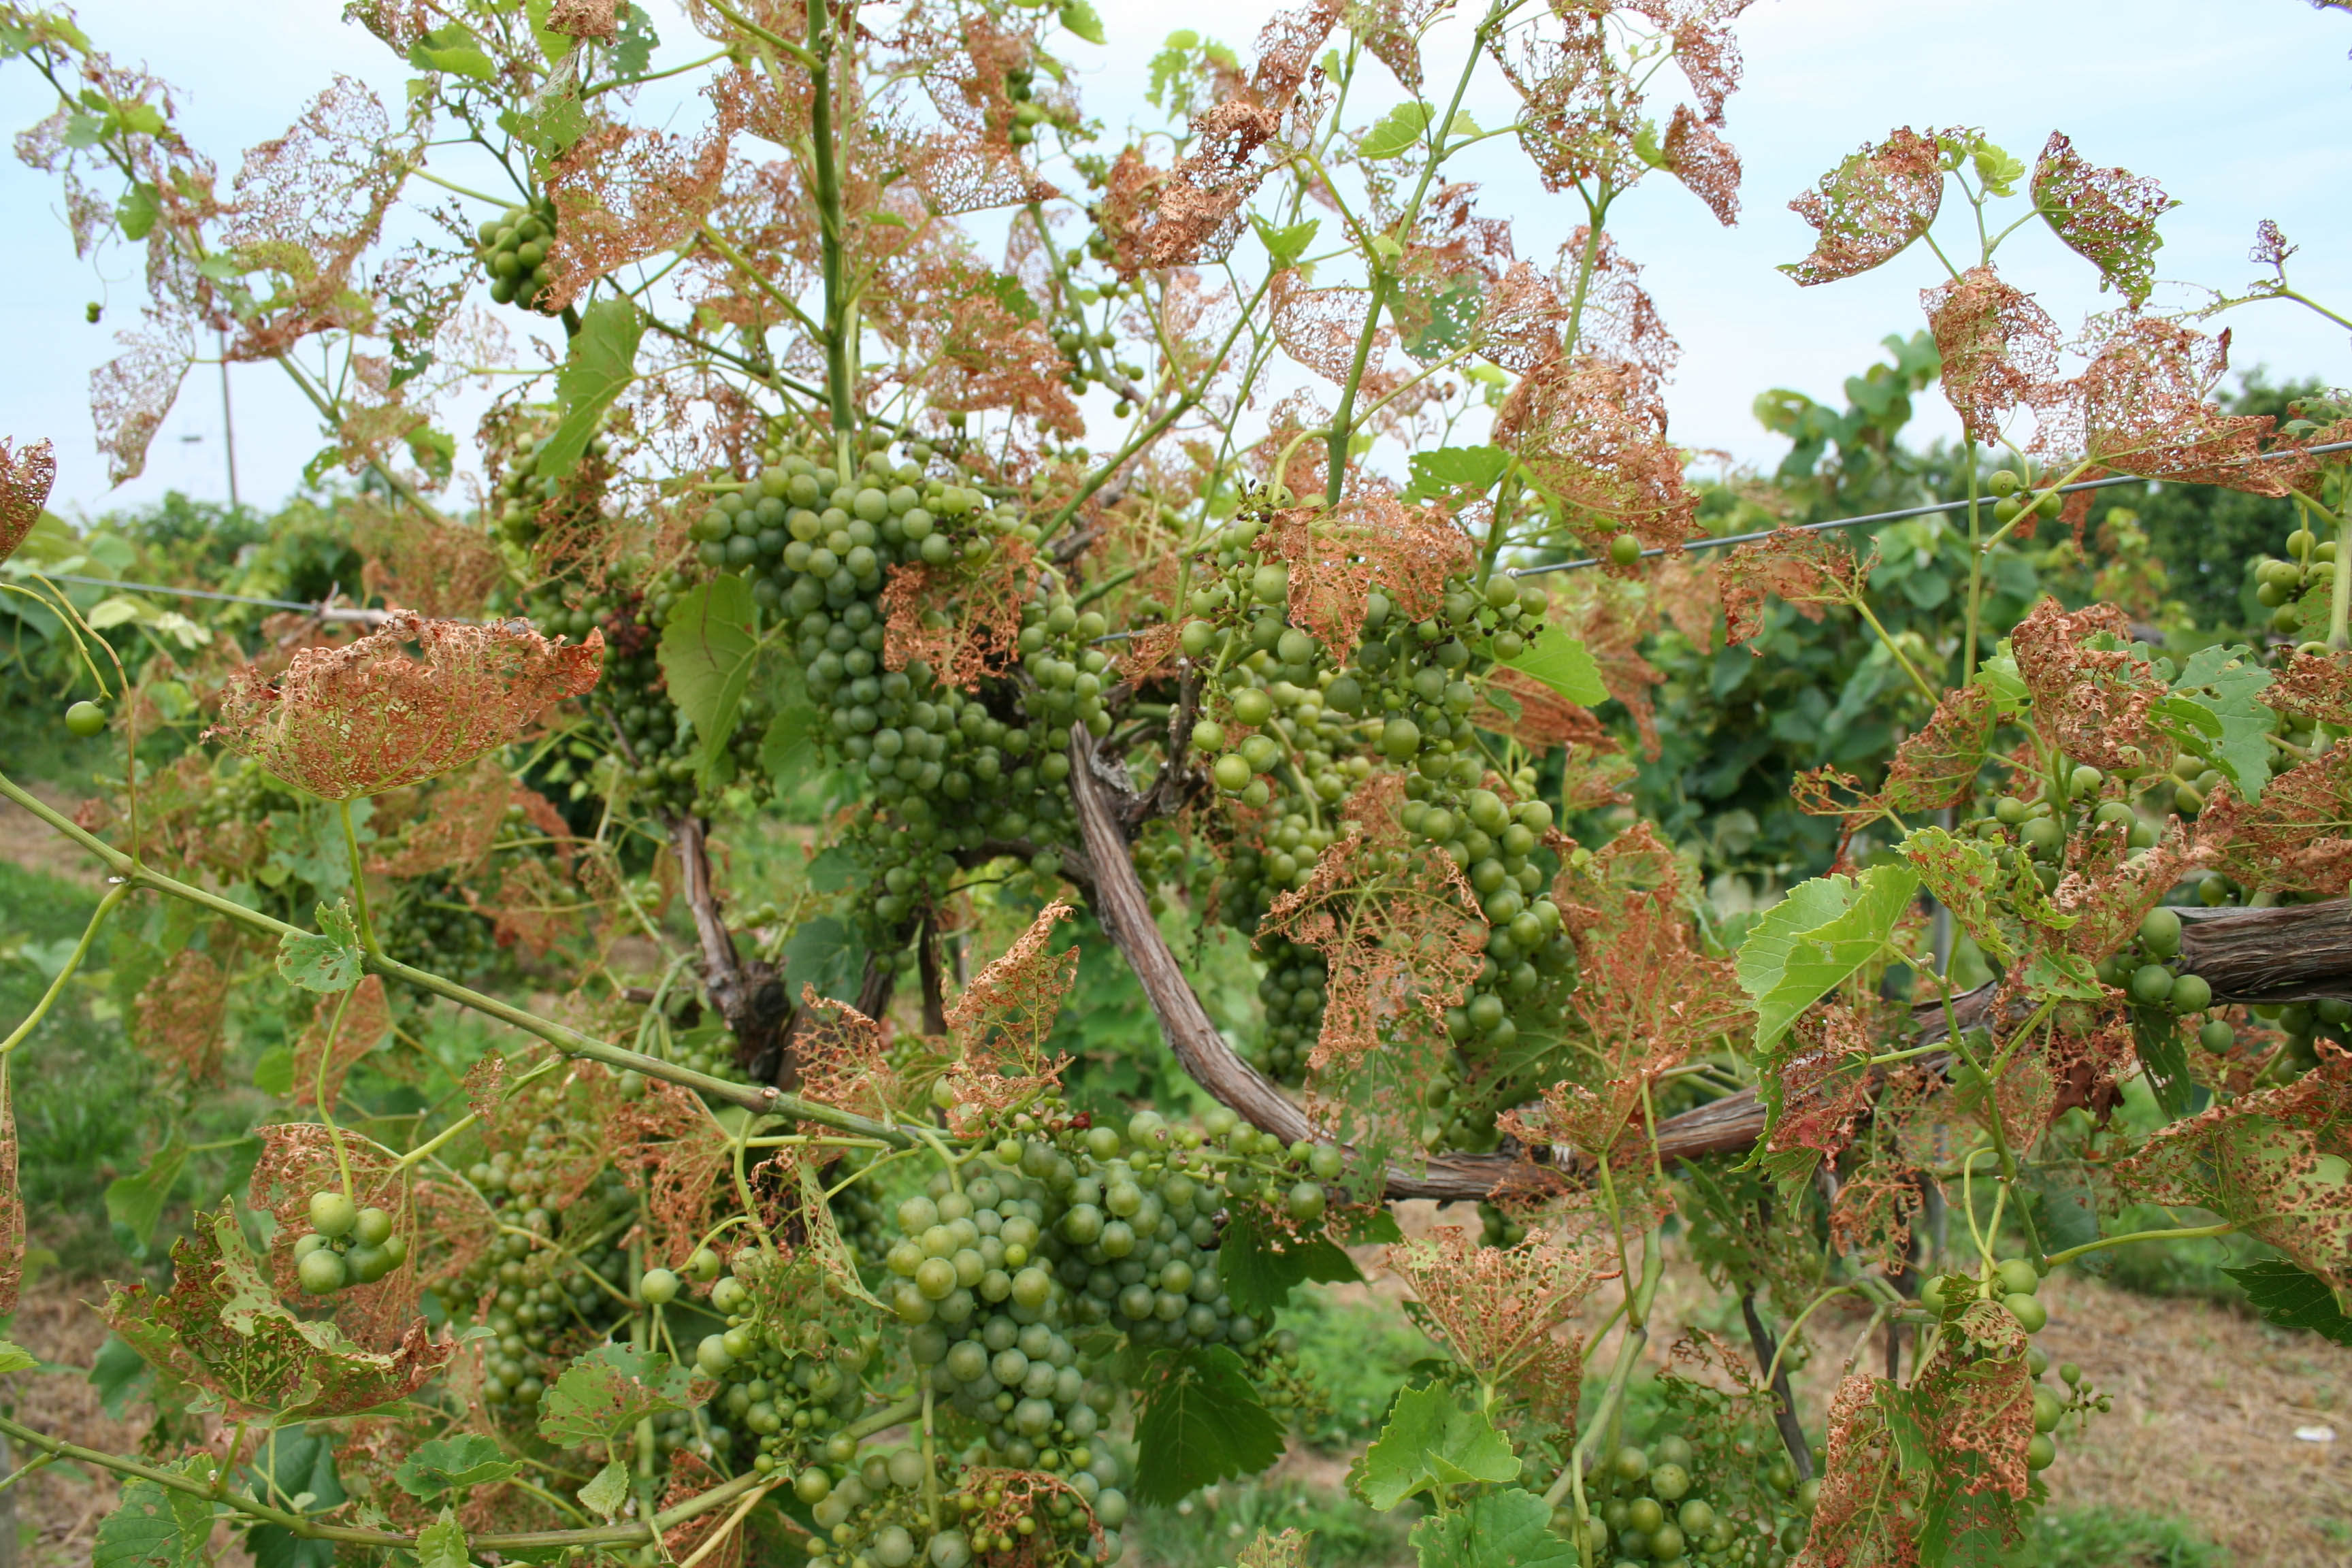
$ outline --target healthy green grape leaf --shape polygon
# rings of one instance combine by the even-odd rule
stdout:
[[[789,995],[797,1003],[804,986],[813,987],[819,995],[839,997],[853,994],[861,974],[866,951],[854,928],[833,916],[820,916],[802,922],[793,932],[782,952],[783,977]]]
[[[27,1370],[42,1364],[37,1357],[8,1341],[0,1340],[0,1374]]]
[[[1505,666],[1534,679],[1570,700],[1593,707],[1607,700],[1609,695],[1595,661],[1582,642],[1557,629],[1546,629],[1534,637],[1517,658],[1505,662]]]
[[[320,933],[287,934],[281,938],[278,966],[282,976],[299,987],[324,994],[339,993],[357,984],[363,972],[363,958],[354,916],[347,900],[338,900],[334,905],[317,905]]]
[[[186,1147],[174,1136],[166,1144],[145,1171],[116,1179],[105,1188],[104,1200],[110,1221],[129,1233],[138,1256],[143,1256],[165,1205],[176,1188],[189,1155]]]
[[[2151,724],[2223,774],[2242,799],[2251,802],[2257,799],[2270,778],[2270,737],[2277,726],[2276,714],[2255,699],[2273,679],[2270,672],[2254,662],[2250,649],[2242,645],[2200,648],[2189,656],[2169,693],[2150,710]]]
[[[115,1287],[100,1313],[112,1329],[149,1363],[208,1393],[225,1415],[242,1420],[260,1416],[281,1422],[356,1413],[407,1396],[427,1381],[457,1352],[457,1340],[433,1340],[420,1319],[396,1350],[383,1353],[356,1346],[333,1321],[301,1319],[278,1301],[247,1243],[234,1205],[225,1205],[219,1214],[197,1215],[193,1233],[173,1246],[171,1288],[159,1296],[144,1282]]]
[[[1381,1435],[1369,1447],[1349,1480],[1359,1497],[1376,1510],[1389,1511],[1408,1497],[1452,1485],[1509,1481],[1518,1478],[1522,1463],[1484,1412],[1462,1408],[1443,1386],[1432,1385],[1400,1393]]]
[[[2049,1167],[2029,1169],[2026,1178],[2033,1201],[2033,1222],[2044,1250],[2053,1253],[2069,1250],[2101,1239],[2096,1198],[2079,1171]],[[2095,1251],[2074,1259],[2074,1266],[2090,1276],[2103,1277],[2113,1268],[2113,1251]]]
[[[122,1486],[119,1506],[100,1521],[92,1548],[91,1568],[205,1568],[210,1560],[207,1547],[214,1525],[214,1507],[208,1499],[173,1489],[143,1478],[130,1480]],[[210,1455],[197,1455],[178,1468],[194,1479],[209,1483],[212,1479]]]
[[[125,238],[134,242],[144,239],[152,229],[160,216],[155,186],[146,182],[134,182],[118,201],[116,220]]]
[[[1295,224],[1278,227],[1268,224],[1263,217],[1254,216],[1252,220],[1260,239],[1268,252],[1272,268],[1278,271],[1297,266],[1319,229],[1319,219],[1310,217]]]
[[[709,579],[681,595],[664,626],[657,656],[673,701],[689,718],[700,744],[699,773],[707,779],[730,741],[758,664],[761,643],[754,629],[758,611],[749,584],[740,575],[723,574]]]
[[[241,1473],[241,1482],[258,1495],[309,1501],[302,1506],[318,1512],[332,1509],[348,1500],[335,1467],[331,1434],[322,1428],[298,1424],[278,1428],[272,1439],[262,1445],[255,1461]],[[245,1539],[257,1568],[336,1568],[336,1542],[295,1535],[279,1526],[264,1522],[249,1529]]]
[[[605,299],[590,305],[582,314],[581,329],[571,341],[565,363],[557,377],[557,401],[563,414],[536,458],[536,473],[543,479],[570,476],[593,437],[606,409],[635,377],[635,361],[644,325],[635,303],[625,299]]]
[[[421,1445],[403,1461],[394,1479],[411,1496],[428,1500],[446,1491],[460,1491],[499,1482],[521,1468],[520,1463],[506,1458],[498,1443],[483,1435],[467,1433],[452,1438],[436,1438]]]
[[[607,1463],[590,1482],[578,1491],[578,1500],[609,1521],[615,1517],[628,1500],[628,1469],[623,1461],[615,1459]]]
[[[1417,100],[1400,104],[1367,132],[1358,148],[1359,156],[1368,160],[1381,160],[1397,157],[1417,147],[1433,117],[1429,106]]]
[[[1141,1457],[1130,1495],[1137,1502],[1171,1504],[1213,1481],[1259,1472],[1279,1458],[1285,1447],[1285,1426],[1267,1411],[1240,1357],[1227,1345],[1209,1345],[1154,1352],[1145,1365],[1138,1393],[1139,1411],[1135,1428]]]
[[[453,21],[419,37],[410,47],[408,60],[421,69],[456,75],[485,82],[495,81],[498,73],[494,60],[480,47],[478,37],[461,23]]]
[[[2326,1283],[2284,1258],[2270,1258],[2242,1268],[2222,1269],[2246,1290],[2250,1301],[2266,1321],[2278,1326],[2308,1330],[2341,1346],[2352,1347],[2352,1317],[2346,1314],[2334,1291]]]
[[[1539,1496],[1514,1487],[1474,1499],[1465,1509],[1424,1517],[1415,1527],[1411,1537],[1421,1568],[1575,1568],[1581,1562],[1576,1547],[1549,1532],[1551,1509]]]
[[[612,67],[615,79],[635,79],[643,77],[649,68],[652,55],[660,40],[650,16],[642,6],[631,4],[623,7],[620,16],[620,28],[613,43]]]
[[[1409,482],[1403,497],[1410,501],[1450,497],[1466,499],[1483,495],[1508,471],[1512,454],[1496,446],[1483,445],[1463,447],[1444,447],[1412,453],[1409,459]]]
[[[439,1520],[419,1532],[416,1546],[417,1568],[472,1568],[472,1562],[465,1532],[451,1510],[445,1509]]]
[[[780,795],[788,795],[823,772],[823,759],[817,745],[818,727],[825,721],[823,714],[811,703],[795,701],[780,708],[771,719],[761,747],[760,764],[773,782]]]
[[[1061,26],[1085,41],[1098,46],[1104,46],[1107,40],[1103,22],[1093,5],[1087,0],[1066,0],[1058,12]]]
[[[2130,1009],[2137,1052],[2154,1097],[2169,1120],[2177,1121],[2202,1110],[2210,1095],[2190,1075],[2185,1042],[2176,1018],[2168,1012],[2136,1005]]]
[[[1738,952],[1738,983],[1757,1002],[1759,1014],[1754,1046],[1759,1052],[1778,1039],[1802,1012],[1874,957],[1887,941],[1919,885],[1919,873],[1906,863],[1874,866],[1857,879],[1835,875],[1801,883],[1755,923]]]
[[[544,1394],[539,1430],[546,1439],[566,1447],[612,1439],[644,1417],[689,1408],[691,1375],[685,1368],[675,1365],[667,1355],[606,1342],[575,1358]]]
[[[1218,1251],[1218,1274],[1234,1310],[1255,1318],[1262,1323],[1288,1303],[1290,1290],[1307,1281],[1357,1281],[1363,1277],[1345,1250],[1320,1236],[1301,1239],[1272,1228],[1254,1209],[1240,1206],[1224,1231]]]
[[[544,155],[555,157],[568,151],[587,134],[592,126],[587,110],[574,90],[553,91],[525,110],[508,110],[499,116],[500,126]]]

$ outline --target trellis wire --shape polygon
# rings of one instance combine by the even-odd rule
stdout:
[[[1822,531],[1965,510],[1973,505],[1989,505],[1993,498],[1963,499],[1798,525],[1795,531]],[[2154,479],[2125,473],[2058,486],[2053,493],[2068,494],[2137,483],[2182,483],[2189,481]],[[1778,529],[1727,536],[1707,537],[1687,541],[1680,548],[1688,551],[1727,547],[1769,539]],[[2344,441],[2259,455],[2241,460],[2247,463],[2352,451],[2352,441]],[[1603,564],[1598,557],[1507,570],[1508,576],[1517,578],[1591,568]],[[1657,557],[1668,552],[1663,546],[1643,549],[1641,558]]]

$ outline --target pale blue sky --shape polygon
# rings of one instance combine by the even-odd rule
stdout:
[[[1920,326],[1917,290],[1935,280],[1932,258],[1916,253],[1857,280],[1801,290],[1772,268],[1807,250],[1811,234],[1784,205],[1840,157],[1896,125],[1974,124],[2029,160],[2053,128],[2066,129],[2086,157],[2158,177],[2183,205],[2165,220],[2161,277],[2235,288],[2254,275],[2245,255],[2258,219],[2273,217],[2301,247],[2298,285],[2352,314],[2351,124],[2352,19],[2295,0],[1759,0],[1738,26],[1748,71],[1726,130],[1746,161],[1744,223],[1726,231],[1677,186],[1660,178],[1629,196],[1611,220],[1685,350],[1670,401],[1677,439],[1768,464],[1781,451],[1748,412],[1759,390],[1788,384],[1832,401],[1844,377],[1874,360],[1883,335]],[[0,388],[0,436],[55,437],[61,468],[55,501],[69,510],[152,499],[173,487],[209,499],[224,496],[218,373],[200,368],[154,445],[147,475],[110,492],[86,412],[88,373],[112,355],[111,329],[134,316],[142,290],[134,275],[102,288],[71,253],[53,184],[10,160],[0,167],[0,331],[12,352]],[[163,7],[149,0],[96,0],[79,8],[85,28],[121,58],[142,59],[182,89],[182,124],[232,174],[241,148],[279,132],[334,71],[359,76],[396,103],[408,69],[327,1]],[[1108,49],[1074,45],[1092,112],[1116,125],[1139,114],[1144,62],[1177,20],[1244,48],[1271,7],[1253,0],[1192,0],[1181,8],[1100,5],[1116,36]],[[283,498],[320,441],[314,416],[273,365],[233,369],[242,491],[249,501]],[[2236,366],[2352,384],[2346,334],[2292,305],[2268,304],[2232,313]],[[2089,269],[2037,229],[2004,250],[2005,270],[2069,326],[2104,304]],[[1497,174],[1489,205],[1519,222],[1522,254],[1549,258],[1577,216],[1528,182]],[[0,63],[0,126],[12,133],[47,113],[47,88],[20,62]],[[652,6],[675,59],[688,32],[665,2]],[[1930,433],[1954,427],[1932,394],[1921,412]],[[93,297],[110,301],[106,326],[85,325],[82,308]]]

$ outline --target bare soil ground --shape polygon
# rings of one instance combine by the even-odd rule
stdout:
[[[102,885],[103,873],[94,858],[14,802],[0,798],[0,858],[65,880],[95,887]],[[27,793],[70,817],[83,803],[80,799],[40,782],[26,784]]]

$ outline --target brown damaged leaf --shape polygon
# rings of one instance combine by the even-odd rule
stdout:
[[[1981,443],[1998,444],[2004,422],[2017,408],[2044,405],[2056,395],[2061,333],[2054,320],[2028,294],[2007,284],[1990,263],[1971,268],[1959,278],[1921,291],[1920,300],[1941,357],[1940,385],[1969,436]]]
[[[603,638],[595,630],[582,646],[553,644],[519,624],[482,626],[431,621],[403,612],[388,618],[380,630],[340,648],[305,648],[274,679],[251,665],[235,674],[223,695],[219,721],[204,736],[256,759],[275,774],[322,799],[341,801],[376,794],[457,769],[516,738],[547,706],[593,689],[601,674]]]
[[[45,438],[17,449],[7,440],[0,439],[0,561],[5,561],[24,541],[41,516],[53,486],[57,469],[52,444]]]
[[[886,622],[884,665],[888,669],[903,669],[911,659],[924,660],[940,684],[975,691],[982,679],[1002,673],[1018,660],[1017,642],[1033,552],[1024,542],[1010,538],[997,542],[987,560],[976,566],[892,565],[878,605]]]
[[[1929,229],[1939,210],[1945,178],[1936,137],[1898,127],[1884,143],[1856,152],[1823,178],[1818,187],[1797,197],[1789,205],[1820,233],[1814,249],[1805,260],[1780,267],[1801,285],[1811,286],[1857,275],[1891,260]]]
[[[192,1084],[207,1085],[217,1082],[226,1051],[224,1029],[230,975],[208,951],[189,947],[174,954],[170,963],[142,988],[131,1006],[131,1038],[150,1059],[183,1076]]]
[[[1858,556],[1844,538],[1822,531],[1783,526],[1763,540],[1736,547],[1718,562],[1716,576],[1725,616],[1727,645],[1750,642],[1763,631],[1763,608],[1767,598],[1780,597],[1810,620],[1820,621],[1825,605],[1855,604],[1864,596],[1879,559],[1875,541],[1866,555]]]
[[[2155,221],[2177,204],[2153,179],[2135,176],[2121,168],[2098,168],[2082,158],[2065,134],[2053,131],[2035,166],[2029,185],[2037,208],[2061,240],[2100,269],[2103,289],[2113,286],[2137,308],[2145,301],[2153,287],[2154,253],[2162,244]]]
[[[1467,1229],[1441,1226],[1429,1236],[1390,1247],[1385,1261],[1415,1291],[1414,1314],[1443,1341],[1457,1362],[1486,1384],[1526,1402],[1536,1420],[1558,1424],[1572,1435],[1583,1367],[1580,1341],[1569,1327],[1581,1303],[1599,1284],[1618,1273],[1604,1237],[1585,1237],[1581,1245],[1539,1231],[1511,1248],[1486,1247]]]
[[[1046,1047],[1063,998],[1076,977],[1079,950],[1074,945],[1057,954],[1049,948],[1054,926],[1072,913],[1066,901],[1056,900],[1043,910],[1024,934],[1002,955],[979,973],[946,1016],[960,1057],[948,1074],[958,1102],[950,1119],[960,1131],[976,1124],[991,1111],[1004,1109],[1056,1083],[1067,1060]]]
[[[370,973],[350,991],[319,998],[311,1023],[293,1047],[291,1101],[315,1110],[331,1117],[340,1103],[341,1088],[351,1068],[378,1047],[393,1027],[385,988],[380,975]]]
[[[372,1352],[352,1342],[334,1322],[299,1319],[276,1299],[248,1250],[233,1205],[215,1215],[197,1215],[194,1233],[174,1245],[173,1285],[160,1296],[143,1282],[113,1286],[100,1315],[148,1363],[210,1394],[226,1419],[282,1421],[321,1419],[375,1408],[414,1394],[436,1374],[457,1350],[454,1339],[433,1340],[422,1317],[415,1319],[394,1350]]]

